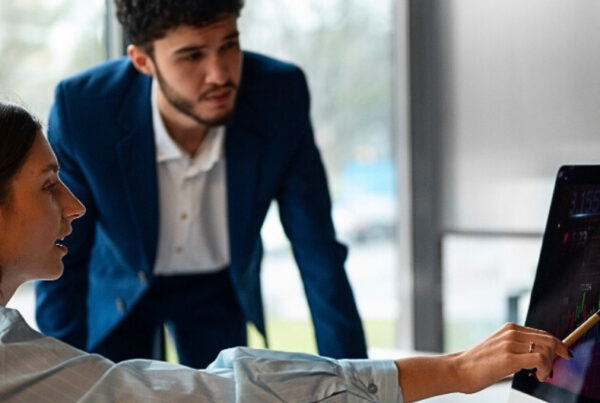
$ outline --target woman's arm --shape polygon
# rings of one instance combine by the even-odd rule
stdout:
[[[567,359],[571,356],[567,347],[559,340],[545,332],[508,323],[485,340],[464,352],[432,357],[419,357],[396,360],[399,380],[405,402],[411,402],[437,395],[455,392],[474,393],[524,368],[536,368],[537,380],[544,381],[551,373],[553,360],[557,356]]]

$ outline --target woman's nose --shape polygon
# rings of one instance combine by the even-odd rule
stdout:
[[[65,185],[64,185],[66,193],[65,202],[63,208],[63,217],[70,220],[74,220],[80,218],[85,214],[86,210],[85,206],[81,203]]]

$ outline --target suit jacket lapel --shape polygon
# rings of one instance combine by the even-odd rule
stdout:
[[[158,190],[155,143],[153,131],[150,98],[151,80],[147,77],[139,74],[124,99],[119,115],[119,121],[125,131],[125,135],[117,145],[117,151],[119,158],[121,173],[127,198],[127,203],[138,230],[137,236],[141,241],[147,266],[147,272],[152,273],[157,248],[158,236]]]
[[[254,205],[259,179],[259,164],[264,142],[257,124],[258,119],[253,103],[241,93],[234,117],[227,128],[225,145],[227,173],[228,219],[230,246],[232,266],[248,257],[254,246],[253,242],[248,242],[248,235],[254,210]]]

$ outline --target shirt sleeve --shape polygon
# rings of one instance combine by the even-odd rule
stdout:
[[[238,347],[222,351],[215,361],[205,370],[196,370],[188,367],[150,360],[132,360],[115,363],[97,355],[83,352],[55,339],[41,335],[30,328],[15,311],[0,308],[0,400],[8,402],[73,402],[191,402],[314,402],[329,401],[352,402],[402,402],[401,391],[398,385],[397,369],[393,361],[377,360],[335,360],[310,354],[281,352]]]
[[[250,401],[284,401],[288,402],[297,401],[320,402],[336,396],[347,402],[402,402],[402,395],[398,382],[397,366],[390,360],[335,360],[315,355],[243,348],[238,348],[224,350],[207,370],[231,370],[236,382],[236,388],[244,398]]]
[[[360,401],[395,402],[402,403],[403,401],[401,389],[398,382],[398,374],[396,364],[391,360],[364,360],[340,360],[339,362],[344,372],[344,377],[348,388],[347,392],[349,396],[348,401]]]

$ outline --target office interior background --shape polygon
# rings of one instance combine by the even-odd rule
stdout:
[[[449,352],[469,346],[509,320],[523,323],[557,169],[564,164],[600,164],[600,2],[593,0],[336,0],[247,0],[239,23],[243,47],[299,64],[307,74],[312,96],[312,115],[317,140],[325,162],[333,198],[333,215],[339,238],[350,246],[347,269],[367,332],[367,340],[373,354],[391,348]],[[57,80],[99,62],[123,54],[124,41],[109,0],[1,0],[0,5],[0,97],[22,103],[46,120]],[[316,352],[311,323],[297,270],[273,205],[263,230],[266,251],[262,278],[271,348]],[[32,287],[23,287],[11,302],[34,327]],[[261,341],[252,333],[252,345],[261,346]]]

